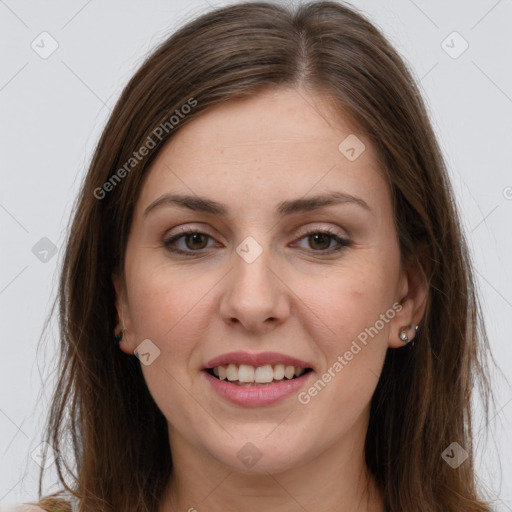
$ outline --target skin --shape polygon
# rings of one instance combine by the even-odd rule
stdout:
[[[229,510],[294,512],[299,511],[384,511],[383,502],[364,463],[364,440],[368,426],[369,406],[388,349],[403,347],[398,334],[402,327],[421,322],[427,289],[415,270],[401,267],[390,192],[377,164],[377,154],[367,138],[332,110],[321,96],[290,88],[274,88],[254,96],[215,106],[179,130],[157,155],[139,195],[127,247],[124,276],[114,276],[119,320],[116,331],[127,329],[120,348],[129,355],[147,338],[161,351],[150,365],[141,365],[150,393],[167,420],[175,470],[161,504],[160,512],[206,510],[213,512]],[[296,394],[277,403],[260,407],[242,407],[224,401],[200,374],[201,367],[212,357],[235,350],[282,352],[310,362],[316,373],[314,381],[327,371],[359,335],[395,304],[402,309],[365,345],[307,405],[299,402]],[[352,202],[280,218],[274,210],[282,200],[306,197],[331,191],[341,191],[366,201],[370,211]],[[146,207],[166,192],[205,196],[226,205],[230,214],[226,218],[173,206],[161,206],[144,217]],[[169,252],[164,243],[182,225],[209,236],[180,238],[173,246],[193,254],[189,257]],[[367,147],[357,159],[351,162],[337,147],[353,132]],[[338,252],[324,255],[339,244],[331,238],[316,240],[303,234],[312,229],[330,229],[352,243]],[[249,235],[263,248],[260,256],[249,264],[234,250]],[[257,447],[262,458],[248,469],[236,455],[248,441]],[[415,328],[407,329],[412,340]]]

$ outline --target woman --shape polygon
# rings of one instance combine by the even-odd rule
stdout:
[[[67,245],[60,286],[61,359],[59,380],[49,417],[46,440],[58,454],[66,434],[71,437],[77,476],[69,488],[61,458],[56,461],[63,487],[72,494],[76,511],[268,510],[277,511],[490,511],[476,485],[473,461],[470,401],[474,384],[479,382],[487,406],[486,339],[476,296],[471,265],[445,167],[420,94],[404,62],[377,29],[354,9],[332,1],[299,5],[293,12],[271,3],[245,3],[217,9],[183,26],[149,57],[124,90],[101,137],[77,203]],[[67,496],[55,494],[36,503],[44,510],[72,510]]]

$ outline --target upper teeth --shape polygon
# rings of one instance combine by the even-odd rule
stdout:
[[[213,368],[213,373],[222,380],[235,381],[251,383],[251,382],[260,383],[268,383],[274,380],[281,380],[285,377],[291,380],[294,376],[299,377],[304,373],[305,369],[300,367],[286,366],[283,364],[267,365],[256,367],[244,364],[238,365],[230,364],[226,366],[220,366]]]

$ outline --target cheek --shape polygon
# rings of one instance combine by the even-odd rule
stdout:
[[[374,324],[379,320],[380,316],[392,308],[396,284],[397,268],[386,266],[383,259],[362,258],[354,265],[348,265],[340,270],[334,270],[321,287],[311,281],[305,291],[312,300],[325,322],[333,330],[331,338],[339,342],[349,342]],[[379,332],[387,329],[388,323],[383,327],[379,321]]]
[[[132,319],[137,319],[136,326],[150,323],[155,334],[161,335],[172,327],[172,321],[180,318],[185,312],[189,303],[194,300],[194,295],[197,295],[199,286],[202,281],[192,277],[190,272],[186,267],[171,264],[166,256],[163,248],[159,247],[134,247],[132,253],[126,257],[127,269],[128,295],[130,299],[130,311]]]
[[[188,302],[187,297],[187,290],[182,290],[179,283],[175,281],[171,282],[164,273],[163,272],[140,273],[132,280],[133,286],[130,292],[130,315],[133,320],[134,328],[139,337],[162,339],[168,331],[173,330],[180,317],[184,314]]]
[[[329,329],[325,329],[326,336],[314,338],[324,357],[325,366],[318,377],[323,380],[308,395],[315,399],[320,410],[330,411],[329,415],[334,414],[352,418],[363,410],[370,400],[378,381],[388,346],[388,335],[391,321],[396,313],[393,307],[394,280],[396,276],[396,268],[386,267],[385,261],[377,259],[375,264],[367,262],[356,267],[351,267],[350,271],[334,273],[322,290],[309,287],[310,296],[324,323]]]
[[[175,355],[178,351],[185,352],[193,347],[188,347],[187,340],[191,338],[190,326],[191,320],[201,308],[201,303],[208,289],[212,287],[207,277],[198,279],[197,275],[191,276],[187,270],[171,269],[165,264],[153,265],[135,262],[130,275],[131,285],[129,289],[130,305],[130,316],[137,339],[141,340],[147,338],[151,339],[159,347],[162,352],[169,352]]]
[[[190,368],[198,362],[192,357],[198,345],[205,336],[200,330],[199,316],[204,314],[201,309],[209,284],[208,279],[191,279],[186,270],[180,271],[164,265],[149,265],[148,258],[144,264],[134,264],[130,275],[131,285],[128,292],[130,299],[130,314],[134,334],[139,343],[145,339],[150,339],[158,348],[160,353],[149,366],[141,364],[141,368],[150,393],[164,415],[174,424],[178,424],[190,415],[190,396],[188,390],[192,389],[195,369]]]

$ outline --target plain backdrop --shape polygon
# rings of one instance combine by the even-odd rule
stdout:
[[[58,333],[54,322],[48,342],[38,349],[40,333],[56,291],[57,274],[70,210],[98,137],[120,92],[146,55],[178,26],[195,15],[232,2],[155,0],[145,2],[84,0],[46,1],[0,0],[1,65],[0,70],[0,167],[1,171],[0,204],[1,247],[0,278],[1,337],[0,380],[0,504],[7,505],[37,498],[38,452],[54,375],[50,374],[57,356]],[[496,406],[488,425],[476,420],[477,471],[482,483],[496,502],[497,510],[512,511],[512,390],[510,385],[512,354],[512,228],[512,75],[510,55],[512,48],[512,2],[508,0],[451,1],[401,0],[376,1],[358,0],[351,2],[381,28],[409,64],[419,81],[447,162],[474,259],[492,351],[503,373],[492,371],[491,378],[496,394]],[[49,468],[45,492],[54,490],[54,464]]]

